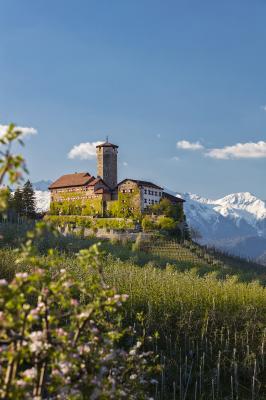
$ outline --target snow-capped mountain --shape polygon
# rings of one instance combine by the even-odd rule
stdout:
[[[36,211],[41,213],[42,212],[46,212],[49,210],[50,204],[50,192],[48,191],[35,190],[36,207]]]
[[[231,253],[247,257],[256,258],[260,257],[266,250],[266,202],[256,197],[249,192],[231,194],[220,199],[216,200],[207,199],[194,194],[187,193],[182,196],[186,200],[185,207],[185,211],[189,225],[201,235],[200,242],[218,247]]]
[[[199,229],[203,237],[207,239],[235,237],[236,233],[242,234],[240,236],[254,235],[266,238],[266,202],[257,198],[249,192],[237,193],[229,195],[217,200],[213,200],[205,198],[192,194],[183,194],[186,201],[185,206],[185,211],[190,225],[197,229]]]

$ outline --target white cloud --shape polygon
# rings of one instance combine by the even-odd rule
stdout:
[[[30,136],[33,135],[37,134],[37,130],[35,128],[31,127],[24,127],[16,126],[16,130],[21,131],[22,133],[22,137]],[[5,133],[8,127],[8,125],[0,125],[0,136],[3,136]]]
[[[221,148],[215,148],[207,150],[205,154],[206,156],[217,159],[221,159],[225,160],[232,159],[239,159],[266,158],[266,141],[260,141],[256,143],[252,142],[246,143],[238,143],[232,146],[228,146]]]
[[[98,142],[94,142],[80,143],[79,145],[75,145],[69,152],[68,154],[68,158],[73,159],[77,158],[83,160],[89,159],[93,159],[96,155],[96,146],[97,146],[104,142],[96,141]]]
[[[204,149],[204,146],[199,143],[201,142],[197,142],[199,141],[193,143],[185,140],[181,140],[183,141],[179,141],[176,143],[176,147],[179,149],[195,151],[196,150],[200,150]]]

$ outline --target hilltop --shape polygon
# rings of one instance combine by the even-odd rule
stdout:
[[[266,252],[266,202],[260,199],[248,192],[234,193],[216,200],[213,200],[189,193],[181,194],[186,201],[184,206],[189,225],[199,232],[200,236],[197,240],[202,244],[206,244],[210,246],[214,246],[222,250],[238,256],[249,258],[256,259],[260,262],[264,260]],[[47,189],[50,181],[46,184],[41,180],[41,185],[46,190],[36,190],[37,211],[48,211],[50,204],[50,194]],[[41,186],[37,184],[33,184],[34,188]]]

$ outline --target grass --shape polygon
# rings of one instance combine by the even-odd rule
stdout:
[[[124,310],[124,325],[131,324],[147,336],[152,335],[154,339],[153,350],[159,355],[162,371],[155,384],[152,395],[156,400],[217,399],[266,399],[266,359],[265,355],[266,319],[266,291],[264,287],[265,271],[264,267],[210,252],[192,243],[182,245],[170,242],[145,245],[139,250],[133,251],[129,242],[123,245],[106,241],[101,244],[104,251],[103,268],[105,280],[110,285],[116,287],[119,292],[129,294],[129,299]],[[60,264],[84,281],[88,272],[81,271],[77,265],[72,253],[95,242],[95,238],[81,239],[76,237],[56,238],[46,237],[38,245],[41,253],[50,245],[61,250],[59,257]],[[0,252],[0,265],[1,277],[11,279],[16,269],[27,269],[26,265],[14,266],[15,255],[12,249],[3,248]]]

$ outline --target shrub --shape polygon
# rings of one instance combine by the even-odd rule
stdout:
[[[172,232],[176,230],[178,225],[176,221],[173,218],[162,216],[158,218],[157,223],[160,228],[161,229],[167,231]]]
[[[157,215],[163,215],[170,218],[174,219],[175,221],[182,222],[184,218],[183,206],[179,204],[172,204],[170,200],[165,198],[162,198],[158,204],[155,204],[149,207],[151,211],[152,212]]]
[[[142,229],[146,232],[156,230],[156,222],[150,217],[149,216],[145,216],[142,220]]]
[[[60,269],[56,261],[56,254],[51,249],[46,260],[35,257],[35,252],[30,239],[16,261],[24,262],[30,270],[30,275],[26,272],[17,273],[9,285],[4,279],[0,280],[0,319],[1,323],[0,344],[1,361],[0,380],[0,397],[4,399],[14,399],[18,400],[32,397],[40,399],[63,399],[120,398],[129,396],[130,399],[148,398],[149,373],[152,369],[146,365],[151,353],[141,353],[142,339],[130,348],[121,345],[123,336],[132,336],[132,330],[123,330],[120,326],[120,309],[128,295],[118,295],[115,291],[104,284],[100,269],[100,257],[97,247],[80,251],[77,260],[81,274],[86,274],[86,282],[71,275],[64,269]],[[38,226],[37,235],[42,235],[42,226]]]

